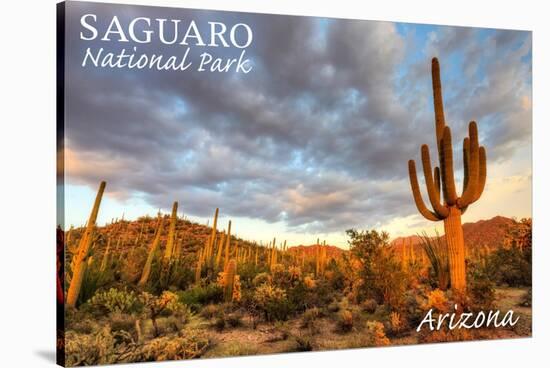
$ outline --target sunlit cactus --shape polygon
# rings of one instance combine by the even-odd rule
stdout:
[[[224,270],[223,282],[224,292],[224,298],[226,302],[232,301],[233,297],[233,290],[235,282],[236,270],[236,261],[232,258],[228,263]]]
[[[469,125],[469,136],[463,139],[464,178],[462,194],[458,196],[454,182],[453,152],[450,126],[446,125],[444,113],[440,76],[440,70],[437,58],[432,58],[432,80],[435,120],[436,139],[439,161],[439,165],[432,170],[429,149],[426,144],[421,146],[421,155],[426,186],[432,210],[428,209],[424,203],[420,191],[416,173],[415,160],[408,160],[410,182],[417,210],[427,219],[433,221],[444,221],[445,234],[449,258],[451,286],[455,290],[464,291],[466,287],[465,256],[464,239],[461,221],[461,216],[471,204],[479,199],[484,189],[486,178],[486,153],[484,147],[479,146],[477,126],[473,120]]]
[[[226,268],[229,261],[230,253],[231,230],[231,220],[229,220],[228,224],[228,228],[227,232],[225,248],[224,255],[224,269]]]
[[[221,261],[221,259],[225,244],[225,231],[223,231],[220,236],[220,240],[219,240],[217,248],[217,252],[215,260],[215,268],[218,269],[219,269]]]
[[[102,260],[100,267],[100,271],[103,272],[106,270],[109,258],[111,241],[111,238],[109,237],[107,244]]]
[[[157,227],[155,231],[154,239],[150,247],[145,265],[142,272],[142,275],[138,284],[142,286],[146,284],[149,278],[151,271],[152,263],[160,243],[160,239],[162,231],[163,224],[164,218],[160,215],[157,223]]]
[[[210,237],[210,241],[206,249],[205,259],[208,265],[209,266],[213,266],[213,254],[214,244],[216,243],[217,231],[217,223],[219,211],[219,208],[216,208],[213,221],[212,229]]]
[[[77,257],[74,263],[73,273],[70,284],[67,296],[67,307],[75,307],[77,302],[89,257],[93,238],[93,234],[98,214],[100,205],[106,184],[104,180],[100,184],[95,200],[85,231],[81,238],[77,253],[75,257]]]
[[[196,285],[200,285],[202,270],[202,261],[203,249],[200,249],[197,255],[197,261],[195,269],[195,281]]]
[[[177,215],[178,203],[177,201],[173,203],[171,216],[170,220],[168,237],[165,250],[164,261],[167,262],[171,260],[173,253],[174,249],[175,235],[177,220]]]

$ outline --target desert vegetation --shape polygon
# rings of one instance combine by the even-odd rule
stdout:
[[[67,365],[72,366],[321,350],[531,336],[531,219],[516,220],[499,217],[473,224],[461,224],[461,215],[483,192],[486,174],[486,153],[478,143],[476,123],[470,123],[469,136],[464,139],[464,188],[460,198],[456,194],[452,162],[451,132],[444,119],[438,63],[434,58],[432,66],[439,165],[432,170],[427,145],[421,149],[426,185],[433,211],[424,206],[413,160],[408,162],[414,200],[421,214],[431,221],[444,221],[445,234],[412,234],[408,237],[391,240],[388,233],[374,229],[348,229],[348,248],[338,248],[318,239],[310,244],[289,244],[275,234],[267,234],[265,242],[251,241],[237,237],[239,223],[219,224],[220,209],[212,208],[212,220],[202,225],[177,214],[185,211],[185,202],[174,202],[171,213],[144,216],[132,221],[118,218],[102,226],[96,225],[106,184],[101,182],[87,222],[84,226],[58,229],[58,299],[65,317],[64,335],[58,341],[58,348],[64,352]],[[454,309],[470,312],[513,309],[521,319],[514,326],[465,330],[416,331],[416,327],[429,309],[443,315]],[[487,234],[482,245],[477,238],[482,225]]]

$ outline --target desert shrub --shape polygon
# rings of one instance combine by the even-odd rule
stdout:
[[[387,327],[386,329],[391,336],[397,336],[403,332],[406,328],[407,327],[405,318],[399,313],[397,312],[391,312],[389,316],[388,321],[386,325]]]
[[[467,341],[474,339],[473,333],[469,330],[465,329],[455,329],[451,330],[446,327],[438,330],[431,331],[430,329],[423,329],[419,332],[418,337],[419,342],[424,343],[446,342]]]
[[[519,306],[527,307],[531,307],[532,305],[532,288],[529,288],[521,298],[520,303],[519,301]]]
[[[138,299],[132,291],[128,291],[124,289],[120,290],[111,287],[108,291],[102,291],[98,292],[89,300],[89,304],[93,307],[106,313],[128,313],[135,312],[138,307]]]
[[[128,332],[124,331],[112,332],[108,325],[99,329],[91,334],[83,335],[68,331],[65,336],[65,354],[67,366],[95,365],[110,364],[128,362],[139,360],[140,356],[139,347]]]
[[[286,269],[283,264],[275,264],[271,272],[271,281],[274,286],[284,289],[288,289],[295,285],[299,281],[301,274],[301,270],[297,267],[292,267],[292,269]]]
[[[325,277],[330,284],[330,287],[334,290],[343,290],[346,285],[346,278],[344,273],[338,264],[336,259],[331,258],[326,267]]]
[[[82,305],[95,295],[97,291],[111,284],[115,278],[114,273],[112,268],[109,268],[104,271],[100,270],[100,262],[98,262],[92,258],[89,262],[86,272],[83,279],[77,302],[77,306]],[[66,277],[66,282],[70,282],[70,277]],[[65,290],[69,290],[67,285]]]
[[[387,337],[385,333],[384,325],[377,321],[369,321],[366,325],[366,329],[364,337],[363,336],[365,346],[386,346],[390,345],[390,341]]]
[[[147,342],[142,349],[142,361],[156,361],[175,360],[199,358],[206,350],[209,345],[209,340],[204,334],[194,331],[186,331],[182,336],[172,337],[160,337]]]
[[[445,293],[439,289],[434,290],[429,292],[427,296],[427,300],[425,302],[422,307],[425,311],[432,309],[438,312],[444,313],[449,311],[450,309],[449,301]]]
[[[331,288],[329,283],[325,280],[317,280],[313,288],[308,288],[304,282],[296,282],[295,285],[287,290],[287,296],[292,306],[299,312],[304,311],[310,308],[316,307],[321,309],[329,305],[336,297],[336,292]]]
[[[488,277],[498,285],[507,285],[516,287],[523,286],[530,286],[532,281],[532,276],[531,255],[530,248],[523,251],[514,245],[510,248],[500,247],[489,255],[487,262],[486,269]]]
[[[435,237],[430,237],[424,232],[420,238],[422,247],[430,263],[430,279],[431,285],[445,291],[448,287],[450,281],[448,256],[447,252],[446,245],[437,232],[436,232]]]
[[[354,326],[354,317],[352,312],[348,310],[342,310],[339,314],[337,320],[337,325],[338,331],[343,332],[348,332],[352,330]]]
[[[220,309],[217,305],[213,304],[208,304],[201,309],[200,314],[203,318],[210,319],[214,317],[220,313]]]
[[[223,301],[223,289],[218,285],[213,283],[206,286],[196,286],[190,289],[178,293],[178,297],[180,302],[189,306],[193,311],[199,311],[201,307],[208,304],[212,304],[219,303]]]
[[[110,325],[112,331],[127,331],[129,332],[134,331],[136,317],[134,316],[118,312],[110,313],[109,320]]]
[[[331,302],[327,307],[328,312],[333,313],[334,313],[338,312],[341,308],[339,302],[335,300],[336,301]]]
[[[226,321],[225,314],[221,313],[219,314],[218,314],[212,324],[213,327],[219,332],[223,331],[225,329],[227,321],[226,323]]]
[[[143,270],[143,266],[145,263],[148,255],[147,253],[147,249],[143,247],[138,248],[133,249],[125,255],[122,261],[122,265],[119,269],[121,273],[121,278],[125,283],[133,284],[137,282],[141,276]]]
[[[378,306],[378,304],[375,299],[366,299],[361,303],[361,307],[363,311],[370,314],[375,313],[376,309]]]
[[[425,301],[423,296],[427,293],[423,287],[418,289],[412,289],[407,291],[404,296],[404,306],[403,310],[405,313],[407,320],[410,325],[418,325],[421,321],[425,314],[425,310],[423,309]]]
[[[264,317],[267,321],[282,320],[286,320],[291,312],[292,308],[287,298],[285,290],[266,284],[264,284],[256,288],[253,297],[257,308],[263,313]]]
[[[308,275],[304,277],[303,282],[304,286],[308,289],[314,289],[316,286],[316,282],[314,278],[312,276]]]
[[[258,274],[254,277],[254,278],[252,282],[253,286],[257,287],[263,284],[270,284],[271,282],[271,276],[269,273],[263,272]]]
[[[242,315],[239,313],[232,313],[227,316],[226,319],[228,325],[233,328],[241,326],[243,324],[242,321]]]
[[[308,309],[303,313],[301,324],[301,328],[313,328],[318,319],[322,316],[319,309],[315,307]]]
[[[495,300],[495,291],[494,284],[487,275],[477,270],[472,270],[468,276],[468,294],[471,306],[475,310],[487,310],[491,309]]]
[[[296,343],[295,351],[300,352],[302,352],[313,351],[312,340],[309,336],[301,335],[295,335],[293,339],[297,342]]]
[[[394,309],[400,309],[403,303],[403,294],[407,290],[409,282],[408,276],[403,270],[401,266],[401,262],[396,259],[390,250],[389,243],[389,235],[385,232],[380,233],[375,230],[358,231],[353,229],[345,231],[351,239],[348,242],[350,246],[350,251],[359,263],[359,278],[364,281],[356,287],[355,302],[360,302],[367,298],[373,298],[379,303],[385,303],[389,305]]]
[[[149,279],[149,288],[153,293],[158,294],[167,289],[176,289],[183,290],[185,289],[194,283],[195,273],[195,267],[196,259],[194,255],[189,254],[184,257],[172,260],[167,265],[161,256],[155,258],[152,264],[151,271],[151,275]]]
[[[255,355],[259,353],[258,348],[251,344],[245,343],[238,341],[232,341],[227,344],[222,350],[217,352],[216,357],[227,357],[244,356]]]
[[[69,322],[66,323],[66,328],[71,330],[78,334],[90,334],[93,332],[97,325],[97,321],[93,320],[89,318],[82,318],[84,319],[77,320],[73,320]]]
[[[248,262],[249,263],[244,263],[239,265],[239,275],[241,284],[243,288],[249,288],[256,285],[253,284],[255,279],[258,274],[256,266],[252,263]]]
[[[157,318],[162,315],[168,316],[170,315],[174,315],[180,318],[184,318],[187,320],[189,313],[190,313],[187,306],[179,302],[178,296],[174,293],[165,290],[159,297],[155,296],[146,292],[142,292],[139,297],[140,300],[143,305],[143,310],[146,317],[151,319],[153,325],[155,337],[159,335],[159,327],[157,323]]]

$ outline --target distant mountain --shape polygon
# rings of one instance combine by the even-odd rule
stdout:
[[[474,223],[467,223],[463,224],[464,237],[467,253],[475,248],[484,249],[488,247],[491,251],[502,245],[506,234],[507,228],[514,223],[513,219],[501,216],[497,216],[487,220],[480,220]],[[404,243],[408,248],[411,244],[416,254],[422,252],[421,239],[418,235],[413,235],[394,239],[391,243],[398,252],[401,251]],[[441,234],[441,240],[444,241],[444,234]]]
[[[513,219],[501,216],[497,216],[488,220],[481,220],[474,223],[467,223],[463,225],[464,235],[466,246],[470,248],[475,247],[489,247],[490,249],[494,249],[503,244],[504,239],[507,231],[507,228],[515,222]]]
[[[288,251],[292,253],[302,254],[304,250],[307,256],[311,256],[315,255],[316,249],[316,243],[311,245],[304,245],[292,246],[288,248]],[[344,250],[336,246],[326,245],[326,251],[328,257],[336,257],[346,250]]]

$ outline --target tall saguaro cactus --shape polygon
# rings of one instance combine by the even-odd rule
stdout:
[[[105,181],[101,181],[95,200],[85,231],[80,240],[80,241],[74,264],[73,272],[67,296],[67,307],[75,307],[76,305],[84,277],[93,238],[93,233],[97,218],[101,201],[106,185]]]
[[[458,291],[464,291],[466,287],[465,254],[463,231],[461,223],[461,216],[466,210],[468,206],[479,199],[484,189],[486,178],[486,156],[485,147],[479,146],[477,127],[475,121],[469,122],[469,136],[463,139],[463,151],[464,173],[463,188],[461,196],[457,195],[454,178],[452,141],[450,127],[446,125],[441,87],[439,62],[437,58],[432,58],[432,80],[435,121],[436,139],[439,161],[439,165],[432,170],[429,149],[425,143],[421,147],[421,156],[428,196],[433,210],[428,209],[424,203],[420,191],[416,173],[415,160],[409,160],[408,164],[410,181],[414,200],[418,210],[426,219],[433,221],[443,220],[449,260],[451,287]]]
[[[159,248],[160,240],[162,232],[163,222],[164,221],[163,217],[159,215],[157,226],[155,232],[154,239],[150,247],[145,265],[142,272],[142,275],[138,284],[143,287],[147,282],[149,278],[151,271],[153,261],[158,248]]]
[[[177,215],[178,203],[176,200],[173,204],[170,221],[168,237],[165,252],[164,258],[165,262],[170,261],[172,257],[174,249],[175,236],[177,221]]]

